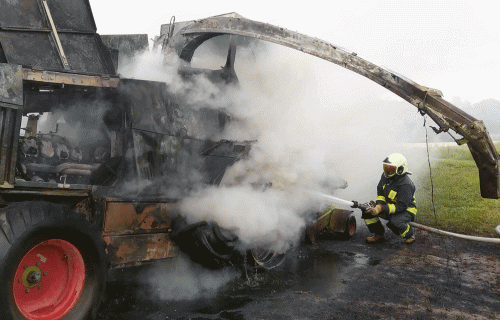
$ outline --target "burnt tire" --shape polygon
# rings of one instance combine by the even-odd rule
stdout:
[[[0,211],[0,293],[0,319],[56,320],[61,319],[94,319],[101,300],[104,294],[108,265],[104,242],[95,227],[86,220],[83,214],[73,212],[67,206],[39,201],[12,204]]]
[[[248,251],[247,256],[247,266],[251,267],[257,271],[264,271],[272,269],[278,267],[285,261],[286,257],[286,253],[278,253],[274,251],[267,249],[259,248],[255,248]]]
[[[354,214],[350,214],[346,220],[345,229],[342,235],[344,239],[351,239],[354,235],[356,231],[357,227],[356,220]]]
[[[178,219],[174,224],[174,230],[172,238],[181,250],[189,256],[192,261],[210,269],[220,269],[226,266],[239,264],[240,256],[235,248],[237,237],[231,233],[223,230],[215,223],[208,223],[204,221],[189,225],[182,219]]]

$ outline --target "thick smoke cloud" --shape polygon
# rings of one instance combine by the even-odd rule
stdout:
[[[367,201],[376,198],[375,187],[381,173],[381,161],[390,153],[401,152],[408,158],[410,169],[416,177],[427,164],[425,148],[406,147],[406,143],[424,139],[425,129],[415,129],[415,123],[422,125],[423,121],[415,108],[369,80],[337,66],[293,50],[260,42],[251,42],[248,46],[238,49],[235,68],[239,81],[238,89],[232,88],[223,94],[206,79],[202,77],[186,85],[177,75],[175,58],[165,68],[162,55],[154,52],[148,53],[120,72],[125,76],[166,82],[175,93],[190,93],[192,102],[226,110],[233,119],[221,138],[235,140],[256,140],[248,158],[238,161],[226,172],[220,188],[208,187],[183,200],[181,209],[188,222],[213,221],[236,234],[246,249],[254,246],[265,247],[278,251],[285,251],[300,241],[308,224],[314,219],[314,214],[331,205],[308,196],[306,190],[318,191],[350,200]],[[222,66],[226,56],[219,55],[216,60],[203,48],[193,59],[193,66],[216,69]]]
[[[267,246],[281,251],[299,240],[306,225],[312,219],[310,213],[324,208],[326,204],[304,196],[303,190],[314,190],[367,202],[375,197],[375,186],[381,174],[381,162],[389,153],[400,152],[406,155],[411,170],[416,174],[425,162],[425,149],[405,148],[404,143],[423,138],[424,129],[415,131],[415,126],[407,124],[423,121],[415,108],[369,80],[335,65],[290,49],[260,42],[250,42],[248,46],[238,48],[235,67],[239,82],[239,89],[232,88],[223,94],[203,76],[187,84],[177,76],[175,58],[164,67],[163,55],[153,52],[144,54],[135,64],[120,72],[125,76],[166,82],[174,93],[189,94],[192,104],[201,103],[226,110],[232,115],[232,121],[222,137],[233,140],[257,140],[252,149],[249,158],[239,161],[228,170],[223,180],[224,188],[210,188],[185,200],[184,213],[191,222],[202,220],[215,221],[225,228],[233,230],[244,242]],[[193,56],[193,67],[220,69],[226,56],[214,54],[209,43]],[[271,183],[273,187],[265,190],[250,187],[250,185]]]
[[[281,253],[296,245],[302,233],[310,219],[307,214],[311,207],[306,197],[296,192],[288,192],[275,188],[271,188],[264,191],[254,189],[248,185],[239,185],[230,187],[208,188],[190,198],[185,199],[182,206],[182,211],[187,213],[188,222],[209,221],[215,221],[221,227],[237,234],[242,245],[241,250],[246,250],[255,247],[264,247]]]

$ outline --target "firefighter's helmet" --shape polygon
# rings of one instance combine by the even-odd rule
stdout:
[[[402,154],[398,153],[393,153],[383,160],[383,163],[384,175],[389,178],[395,175],[395,174],[399,175],[410,174],[412,173],[408,170],[407,160],[406,159]]]

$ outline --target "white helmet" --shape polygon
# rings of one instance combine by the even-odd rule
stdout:
[[[408,171],[408,167],[406,158],[401,154],[399,153],[393,153],[383,160],[383,163],[384,175],[389,178],[393,176],[394,176],[394,174],[402,175],[407,174],[412,174],[412,173]]]

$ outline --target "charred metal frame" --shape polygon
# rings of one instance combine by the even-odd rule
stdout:
[[[196,49],[206,40],[221,35],[226,34],[250,37],[274,43],[298,50],[336,64],[361,75],[384,87],[418,108],[422,115],[427,114],[439,127],[441,131],[446,132],[451,129],[465,138],[457,141],[458,144],[467,143],[479,170],[481,197],[496,199],[500,198],[500,172],[499,161],[500,157],[482,121],[475,118],[443,99],[440,91],[422,86],[408,79],[361,58],[357,54],[319,39],[272,25],[250,20],[236,14],[222,16],[213,17],[182,24],[182,30],[177,29],[175,34],[170,36],[167,46],[163,51],[167,54],[174,53],[186,62],[190,62]],[[166,29],[163,25],[162,31]]]

